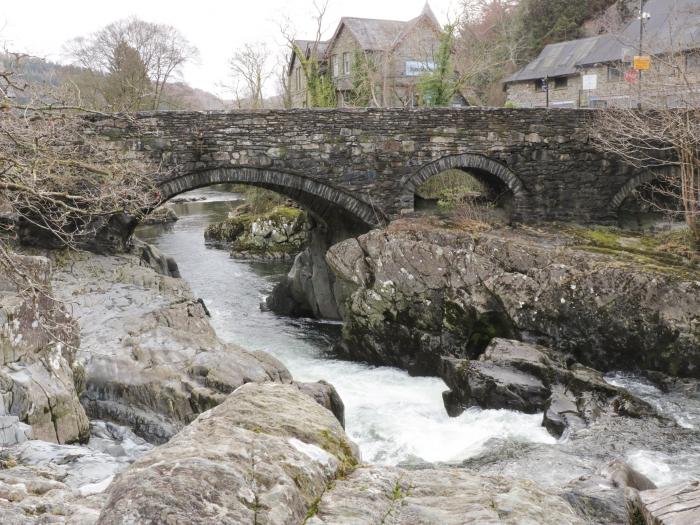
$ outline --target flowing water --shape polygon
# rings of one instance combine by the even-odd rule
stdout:
[[[541,425],[542,414],[528,415],[510,411],[470,409],[458,418],[448,418],[443,407],[441,393],[447,387],[439,378],[411,377],[402,370],[332,359],[328,352],[340,334],[340,324],[306,319],[289,319],[264,310],[259,306],[288,269],[289,264],[248,262],[232,259],[227,251],[204,246],[203,232],[208,224],[225,219],[229,210],[240,203],[240,196],[213,187],[187,194],[206,197],[206,201],[174,204],[174,209],[181,219],[172,225],[140,226],[137,235],[177,260],[183,277],[188,281],[196,295],[204,300],[212,315],[211,321],[221,339],[251,350],[264,350],[279,358],[299,381],[327,380],[336,387],[345,404],[346,431],[359,446],[366,462],[392,464],[426,462],[458,462],[481,453],[491,438],[551,444],[557,443]],[[673,456],[645,450],[625,450],[626,459],[636,468],[660,485],[697,477],[700,472],[700,450],[688,450],[685,454]],[[654,404],[665,414],[673,416],[683,427],[700,428],[700,399],[690,404],[687,396],[665,394],[639,378],[617,374],[607,378],[610,383],[626,388]]]
[[[345,403],[346,431],[360,447],[364,461],[391,464],[420,461],[453,462],[481,453],[485,442],[494,437],[533,442],[552,443],[556,442],[541,425],[542,415],[528,415],[510,411],[470,409],[458,418],[447,417],[440,394],[447,388],[441,379],[411,377],[400,369],[372,366],[329,358],[327,354],[340,332],[340,324],[282,317],[259,308],[265,297],[288,270],[288,264],[246,262],[232,259],[227,251],[204,246],[203,231],[209,223],[222,220],[241,197],[210,188],[188,194],[207,197],[206,201],[174,204],[174,208],[181,220],[171,225],[141,226],[136,235],[177,260],[182,275],[189,283],[196,295],[204,300],[212,316],[211,320],[220,338],[250,350],[264,350],[279,358],[298,381],[314,381],[324,379],[334,385]]]

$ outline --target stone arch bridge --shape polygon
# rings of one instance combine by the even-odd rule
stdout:
[[[621,163],[596,151],[588,139],[592,110],[443,108],[410,110],[392,109],[275,110],[219,112],[160,112],[136,114],[133,118],[96,115],[87,117],[86,131],[109,139],[116,148],[127,148],[133,157],[142,157],[160,168],[154,175],[164,201],[190,189],[223,182],[245,183],[271,189],[293,198],[325,221],[347,218],[365,227],[374,227],[413,209],[415,189],[432,176],[448,168],[467,169],[490,188],[511,193],[512,219],[521,222],[555,221],[606,222],[616,219],[616,208],[645,178]]]

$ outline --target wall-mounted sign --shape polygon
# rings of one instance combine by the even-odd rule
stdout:
[[[597,74],[586,74],[588,75],[583,75],[582,80],[582,89],[587,90],[593,90],[597,89]]]
[[[645,71],[650,69],[651,61],[651,56],[635,56],[633,60],[633,69],[641,71]]]
[[[634,69],[630,69],[625,72],[624,77],[625,81],[631,84],[633,84],[637,83],[639,75],[638,71]]]

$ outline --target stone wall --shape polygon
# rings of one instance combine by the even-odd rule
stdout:
[[[600,65],[583,68],[575,74],[567,77],[567,87],[557,88],[554,78],[549,80],[549,107],[586,108],[591,107],[634,107],[638,100],[638,87],[636,83],[629,83],[624,80],[624,67],[620,65],[620,76],[612,74],[613,65]],[[671,65],[655,65],[654,70],[643,74],[643,99],[657,107],[668,99],[673,106],[673,98],[676,92],[688,93],[686,80],[696,87],[700,82],[700,71],[687,70],[684,76],[678,74],[679,70]],[[546,108],[547,94],[540,89],[541,79],[507,83],[507,101],[519,108]],[[593,90],[583,90],[582,75],[597,75],[597,88]]]
[[[525,222],[549,220],[600,222],[615,219],[616,211],[611,204],[619,201],[618,192],[637,174],[618,161],[595,150],[589,140],[589,131],[594,112],[583,110],[441,108],[431,109],[274,110],[225,112],[166,112],[137,114],[133,119],[98,116],[85,117],[88,129],[111,140],[115,148],[128,148],[133,156],[145,158],[161,168],[155,177],[161,186],[163,200],[193,188],[221,182],[241,182],[279,191],[297,200],[323,219],[344,214],[371,228],[414,208],[414,189],[428,177],[448,168],[468,168],[491,186],[507,186],[513,194],[513,219]]]

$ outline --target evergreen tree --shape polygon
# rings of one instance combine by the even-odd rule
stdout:
[[[435,66],[433,71],[425,75],[421,80],[418,87],[421,105],[428,106],[449,106],[452,102],[461,85],[461,81],[455,73],[452,61],[452,55],[455,37],[455,27],[452,25],[447,25],[441,37],[440,44],[437,55],[435,58]]]

